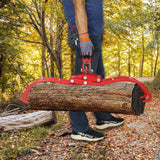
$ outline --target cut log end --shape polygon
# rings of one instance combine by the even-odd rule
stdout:
[[[143,114],[144,113],[145,103],[146,102],[142,102],[146,99],[142,98],[143,99],[139,98],[144,95],[143,91],[142,90],[139,86],[140,85],[135,84],[135,85],[132,92],[132,99],[131,108],[133,112],[137,115]]]

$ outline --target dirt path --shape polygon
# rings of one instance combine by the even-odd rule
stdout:
[[[59,132],[63,129],[59,129],[55,135],[48,135],[43,141],[39,147],[35,152],[33,149],[33,154],[22,158],[22,157],[17,159],[35,159],[58,160],[71,160],[71,159],[75,160],[79,159],[88,160],[99,160],[97,159],[108,160],[160,160],[160,98],[153,98],[153,100],[147,103],[146,106],[145,112],[142,116],[120,115],[121,114],[115,116],[120,117],[125,118],[125,124],[122,126],[117,128],[107,129],[102,132],[106,134],[106,137],[104,141],[93,143],[75,141],[71,140],[69,134],[64,134],[64,136],[60,136]],[[91,113],[86,113],[89,118],[89,124],[94,128],[95,120]],[[68,120],[64,122],[63,128],[71,127],[70,126],[67,112],[65,115]]]
[[[137,78],[134,78],[141,82],[152,82],[155,77],[141,77]]]

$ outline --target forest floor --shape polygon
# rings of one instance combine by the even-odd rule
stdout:
[[[113,114],[117,117],[121,117],[125,119],[125,123],[121,127],[112,128],[100,131],[106,135],[105,139],[99,142],[91,142],[75,141],[70,138],[71,131],[71,127],[68,112],[57,112],[58,122],[56,125],[47,127],[38,127],[31,129],[17,131],[10,133],[1,133],[0,152],[0,159],[5,159],[30,160],[34,159],[45,160],[75,160],[79,159],[88,160],[140,160],[160,160],[160,96],[160,91],[157,92],[152,92],[153,97],[152,101],[146,103],[145,111],[143,115],[139,116],[118,114]],[[95,123],[95,119],[92,113],[88,112],[87,114],[89,121],[90,126],[94,128]]]

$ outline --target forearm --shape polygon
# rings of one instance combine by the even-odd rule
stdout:
[[[78,31],[79,34],[83,33],[88,32],[87,16],[85,6],[85,0],[73,0],[74,7],[75,11],[75,16],[76,24]]]

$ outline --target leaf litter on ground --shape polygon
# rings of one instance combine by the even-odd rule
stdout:
[[[151,102],[146,103],[145,111],[143,115],[139,116],[118,114],[114,114],[114,116],[119,117],[124,117],[125,121],[124,125],[120,126],[121,127],[112,128],[100,131],[106,135],[105,140],[98,142],[93,142],[75,141],[70,138],[71,131],[71,127],[68,112],[57,112],[62,123],[61,125],[54,129],[54,127],[49,127],[45,129],[45,136],[40,139],[36,140],[40,142],[35,145],[30,145],[30,151],[26,154],[20,155],[15,158],[18,160],[28,160],[32,159],[63,160],[74,160],[78,159],[95,160],[99,159],[114,160],[159,160],[160,158],[160,104],[160,96],[155,96]],[[90,125],[93,129],[96,121],[92,113],[86,112]],[[23,134],[30,134],[32,133],[29,129],[28,132],[24,132]],[[3,146],[1,143],[0,148],[0,152]],[[31,143],[31,137],[30,139],[30,144]]]

